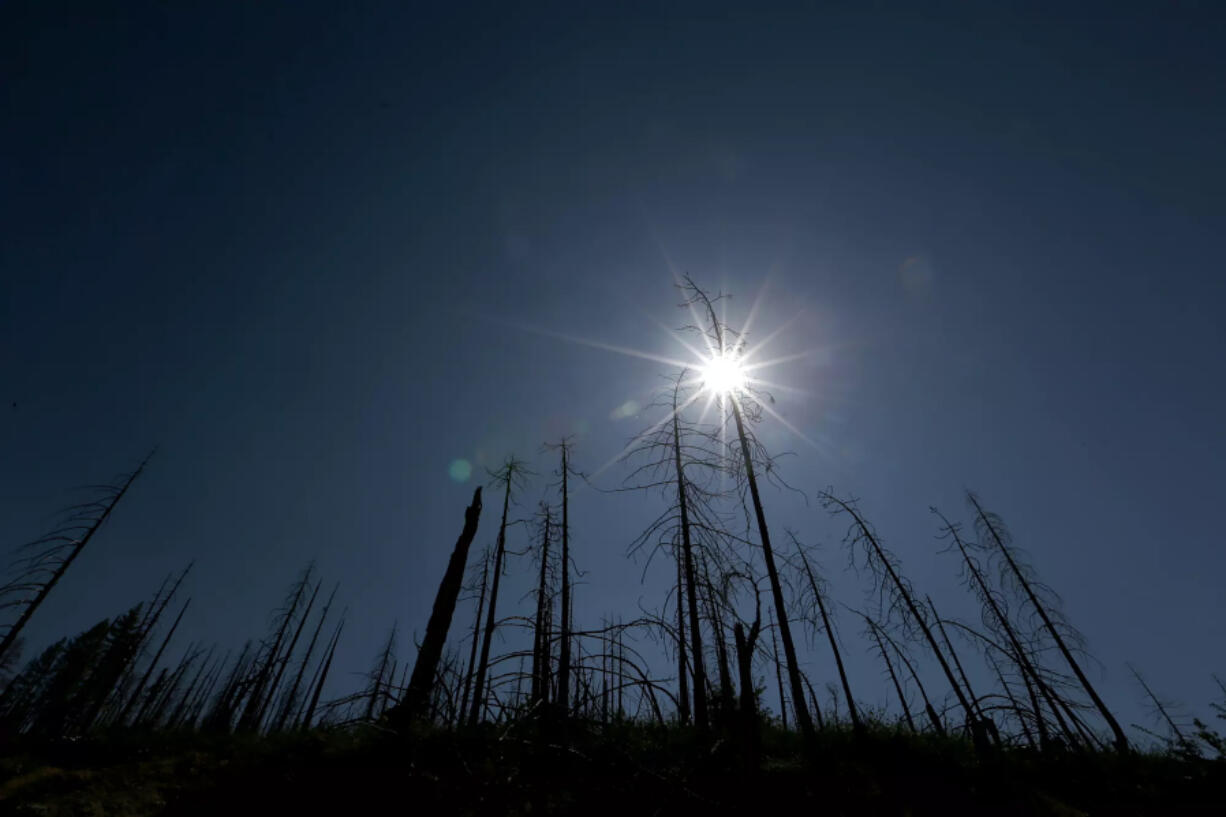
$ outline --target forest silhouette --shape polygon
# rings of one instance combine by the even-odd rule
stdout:
[[[1091,680],[1093,660],[1055,593],[983,498],[966,493],[967,524],[932,509],[939,537],[981,613],[977,622],[944,616],[877,533],[861,503],[830,488],[817,494],[822,508],[846,524],[845,551],[851,570],[839,577],[797,531],[773,529],[764,483],[784,485],[780,464],[755,433],[774,399],[747,380],[716,394],[691,371],[679,371],[652,407],[663,416],[631,441],[621,456],[626,477],[613,491],[641,494],[659,513],[626,547],[669,576],[670,589],[654,609],[607,611],[600,627],[575,621],[584,558],[572,546],[571,491],[596,484],[575,462],[582,455],[572,437],[551,441],[543,452],[557,463],[540,506],[526,519],[512,513],[539,475],[510,455],[456,518],[461,527],[412,658],[401,658],[405,631],[393,625],[358,689],[328,697],[337,647],[350,623],[337,604],[339,588],[306,564],[273,611],[267,631],[236,650],[175,639],[190,601],[184,586],[192,565],[166,578],[149,599],[24,656],[25,628],[84,550],[105,550],[95,535],[156,470],[155,455],[65,511],[61,525],[15,551],[0,597],[7,619],[0,633],[0,810],[15,813],[184,813],[354,810],[390,796],[410,807],[440,813],[552,813],[695,809],[718,813],[799,805],[832,813],[1203,814],[1226,802],[1226,740],[1212,723],[1182,720],[1133,667],[1129,669],[1161,720],[1161,732],[1122,722]],[[686,277],[679,283],[683,308],[697,320],[688,330],[715,356],[739,354],[744,339],[718,316],[718,300]],[[872,650],[882,678],[852,677],[843,656],[852,649]],[[852,610],[830,597],[831,582],[866,583],[864,604]],[[514,573],[532,587],[526,597],[508,599],[502,579]],[[870,703],[883,681],[893,699],[887,708]],[[704,398],[717,409],[696,419],[688,408]],[[1210,706],[1226,720],[1226,685]],[[484,554],[472,548],[479,532],[495,542]],[[784,706],[772,713],[764,700],[768,685]],[[797,643],[805,638],[812,648],[806,665]]]

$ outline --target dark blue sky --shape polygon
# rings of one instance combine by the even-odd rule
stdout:
[[[818,449],[769,420],[759,430],[796,487],[854,493],[913,579],[951,614],[975,614],[938,542],[929,504],[965,518],[962,489],[972,488],[1005,517],[1105,666],[1103,693],[1128,719],[1149,723],[1122,663],[1132,660],[1161,692],[1203,710],[1226,638],[1220,509],[1226,486],[1224,281],[1226,18],[1215,3],[1069,4],[817,4],[783,10],[696,4],[522,7],[415,8],[415,4],[7,3],[0,10],[0,525],[7,549],[43,531],[77,486],[131,467],[156,442],[163,447],[148,472],[31,625],[34,643],[81,628],[151,594],[165,573],[197,558],[186,632],[231,646],[259,633],[285,586],[309,558],[341,586],[352,624],[337,658],[346,670],[365,670],[392,620],[420,632],[472,487],[448,476],[457,457],[483,467],[514,451],[549,472],[539,444],[575,432],[577,467],[595,471],[653,416],[613,417],[627,400],[645,403],[667,367],[522,330],[521,326],[674,356],[682,351],[657,324],[680,325],[672,269],[735,294],[730,317],[740,321],[761,292],[758,337],[795,318],[771,348],[806,355],[776,369],[778,408]],[[582,624],[659,603],[664,572],[644,585],[624,549],[659,502],[576,491],[574,557],[588,574],[576,600]],[[790,493],[767,492],[773,524],[824,544],[839,599],[862,605],[862,585],[842,573],[841,524]],[[853,662],[872,699],[886,701],[876,666],[863,656]],[[546,493],[544,475],[522,497],[525,513]],[[808,662],[818,680],[831,675],[820,650]],[[846,618],[843,636],[859,655],[857,628]],[[493,514],[486,514],[478,544],[492,540]]]

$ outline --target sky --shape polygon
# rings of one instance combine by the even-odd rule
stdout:
[[[573,434],[575,468],[594,474],[659,415],[643,408],[672,369],[651,357],[682,358],[676,273],[730,295],[728,321],[739,326],[757,303],[750,343],[782,328],[762,355],[791,358],[769,369],[781,422],[767,416],[756,430],[789,483],[809,496],[772,488],[763,497],[773,527],[819,545],[838,600],[863,607],[864,583],[844,568],[843,524],[813,500],[820,489],[855,497],[913,581],[951,616],[975,618],[929,506],[966,521],[965,489],[1002,515],[1102,664],[1092,675],[1123,721],[1155,726],[1124,666],[1133,662],[1159,693],[1204,716],[1226,636],[1219,505],[1226,492],[1226,332],[1224,314],[1226,15],[1216,3],[1070,4],[596,4],[4,3],[0,10],[0,549],[9,550],[45,531],[83,486],[131,469],[157,444],[151,465],[29,626],[29,647],[78,630],[151,596],[164,576],[194,560],[182,638],[236,647],[265,631],[270,612],[309,559],[339,588],[350,622],[338,652],[337,693],[357,687],[394,621],[411,658],[474,486],[511,452],[538,472],[513,511],[524,519],[551,493],[556,457],[541,446]],[[586,626],[660,605],[669,571],[626,558],[626,546],[661,507],[659,496],[607,494],[628,472],[615,463],[573,493],[576,619]],[[840,628],[865,699],[886,704],[887,685],[845,610]],[[511,560],[506,606],[527,609],[528,556]],[[806,667],[820,680],[834,680],[824,650],[806,648]],[[475,545],[493,542],[492,494]],[[527,547],[526,526],[515,527],[511,546]]]

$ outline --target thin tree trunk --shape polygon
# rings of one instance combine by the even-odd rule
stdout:
[[[686,587],[686,598],[689,613],[690,651],[693,663],[694,719],[700,733],[706,733],[709,724],[704,657],[698,610],[696,579],[686,486],[681,451],[681,443],[678,413],[678,396],[675,388],[673,394],[673,450],[681,528],[683,569]],[[683,604],[679,596],[678,603],[679,607]],[[679,609],[679,623],[682,618]]]
[[[905,719],[913,733],[918,731],[912,716],[907,700],[887,652],[877,632],[875,627],[870,627],[871,631],[877,645],[878,650],[886,665],[887,671],[902,707]]]
[[[775,624],[774,623],[773,614],[768,613],[770,621],[772,652],[772,657],[775,667],[780,705],[781,722],[782,728],[786,733],[788,729],[787,708],[787,704],[784,692],[783,678],[783,674],[779,657],[777,644],[774,631]]]
[[[684,725],[689,723],[691,718],[685,636],[685,605],[684,601],[685,587],[683,578],[681,553],[679,551],[676,555],[677,620],[676,643],[678,666],[678,711],[680,723]]]
[[[978,514],[980,520],[989,531],[999,550],[1003,556],[1059,650],[1113,733],[1117,751],[1128,754],[1130,748],[1129,742],[1122,728],[1085,674],[1055,627],[1047,611],[1036,595],[991,521],[973,494],[968,494],[968,498]]]
[[[153,671],[174,634],[191,600],[190,597],[185,603],[151,662],[118,718],[117,723],[122,725],[127,718],[140,696]]]
[[[490,560],[490,555],[487,549],[483,564],[482,575],[478,598],[478,605],[473,621],[469,661],[464,683],[460,706],[461,712],[467,712],[472,688],[473,675],[476,669],[477,656],[480,644],[481,621],[484,608]]]
[[[338,625],[331,642],[326,658],[320,668],[319,676],[305,713],[299,726],[300,730],[309,730],[316,709],[333,659],[338,641],[345,622],[343,618]]]
[[[770,540],[769,532],[759,492],[747,438],[738,402],[733,396],[730,400],[737,430],[747,479],[749,485],[766,568],[771,587],[772,597],[788,667],[788,672],[796,717],[802,734],[811,745],[814,735],[812,722],[805,699],[796,652],[790,629],[781,585]]]
[[[267,697],[267,702],[261,709],[259,721],[263,721],[264,710],[271,704],[275,697],[285,671],[293,655],[297,643],[306,624],[322,583],[322,579],[316,581],[316,586],[301,617],[298,625],[281,661],[269,689]]]
[[[860,720],[857,709],[831,622],[828,616],[823,597],[811,567],[802,549],[797,548],[811,586],[836,664],[848,706],[850,719],[852,723],[854,732],[858,734],[863,732],[863,726]]]
[[[548,670],[550,648],[550,634],[547,627],[547,613],[549,606],[547,590],[547,572],[551,522],[551,514],[546,507],[540,558],[541,563],[537,599],[537,607],[534,630],[532,697],[533,703],[540,702],[542,707],[547,706],[549,697]]]
[[[24,608],[21,614],[0,640],[0,660],[4,657],[32,616],[105,521],[136,479],[142,472],[154,452],[151,452],[132,474],[128,476],[120,489],[93,522],[79,541],[73,546],[71,551],[36,595]]]
[[[971,706],[971,716],[975,718],[983,718],[978,705],[978,700],[974,693],[968,678],[960,662],[959,658],[945,629],[941,618],[934,603],[930,597],[925,597],[932,612],[940,634],[956,668],[959,677],[967,693]]]
[[[477,721],[484,698],[487,672],[493,634],[497,623],[496,608],[501,577],[504,569],[507,518],[511,491],[514,475],[508,466],[505,482],[504,499],[496,545],[492,580],[490,586],[490,596],[487,616],[477,672],[469,722],[474,725]]]
[[[838,505],[853,518],[863,537],[872,547],[891,581],[936,657],[969,722],[974,717],[971,705],[961,688],[946,660],[921,611],[884,552],[882,547],[857,510],[831,494],[825,494],[828,498]],[[900,659],[907,660],[900,653]]]
[[[561,466],[562,470],[561,574],[561,603],[560,620],[561,621],[557,701],[561,707],[561,715],[565,719],[569,702],[569,692],[571,645],[571,607],[569,573],[569,527],[568,504],[568,475],[569,471],[568,454],[568,444],[564,441],[561,446],[562,456]]]
[[[303,676],[313,654],[316,644],[333,602],[339,586],[338,582],[321,612],[318,622],[298,669],[293,682],[288,691],[276,723],[271,731],[279,731],[283,730],[292,713],[299,705],[297,698]]]

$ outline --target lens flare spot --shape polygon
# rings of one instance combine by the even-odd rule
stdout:
[[[452,461],[448,468],[448,472],[451,479],[458,483],[465,483],[470,479],[472,472],[472,465],[468,460],[461,458],[457,458]]]

